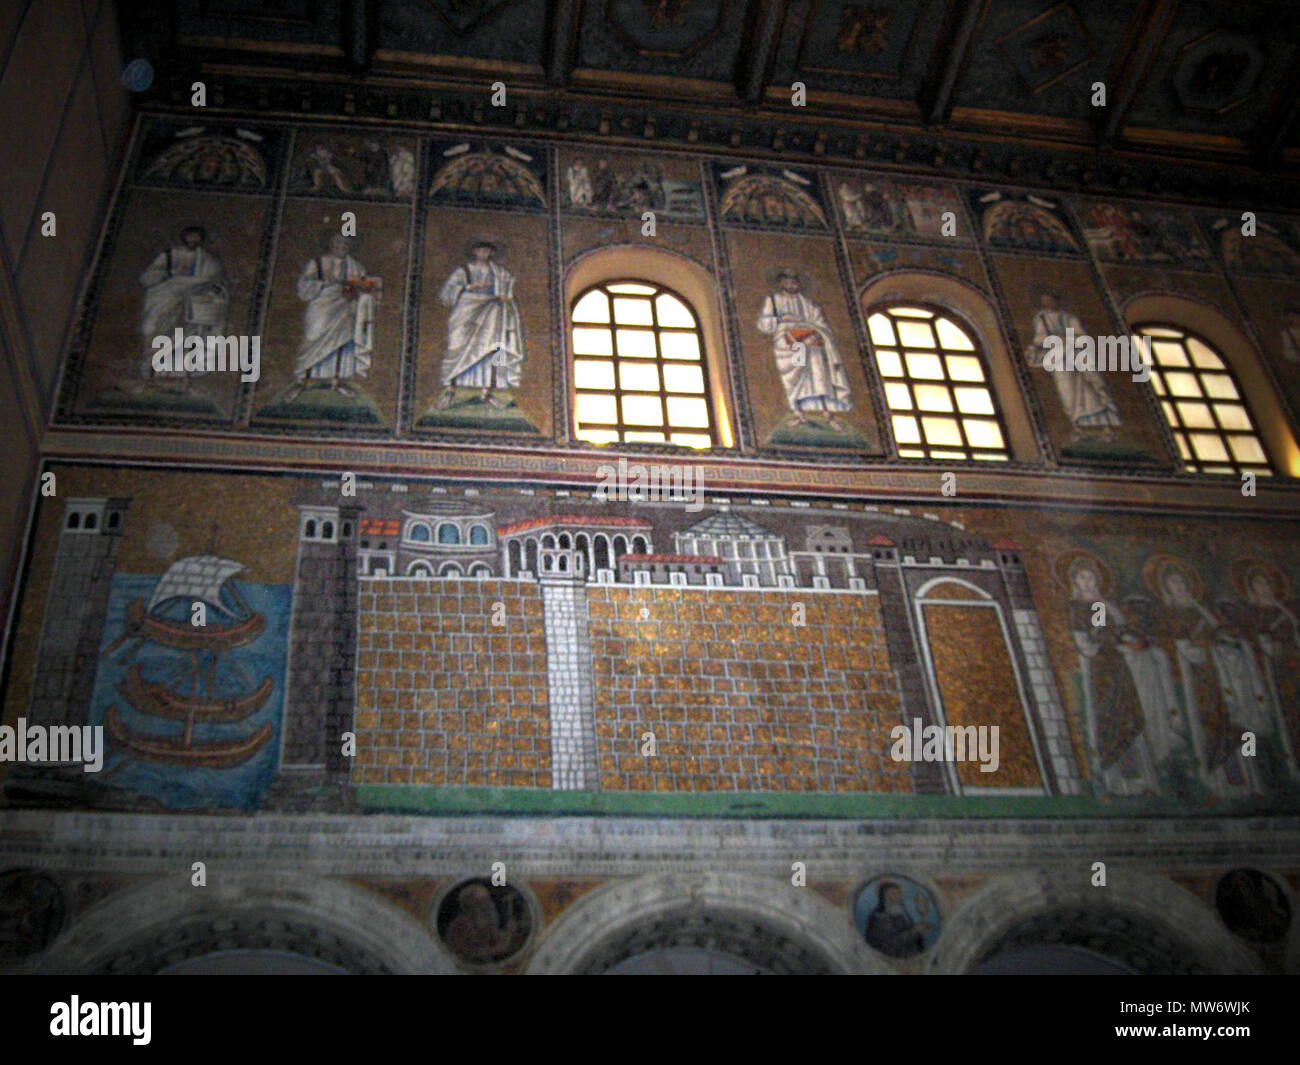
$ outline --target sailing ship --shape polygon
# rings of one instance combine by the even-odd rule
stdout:
[[[185,723],[181,735],[145,733],[127,726],[114,703],[105,711],[104,726],[115,744],[146,760],[181,766],[219,769],[244,763],[265,746],[273,731],[269,721],[243,737],[199,740],[194,737],[195,724],[227,724],[243,721],[258,711],[274,689],[270,676],[236,695],[216,691],[217,666],[221,654],[255,641],[265,629],[265,616],[250,609],[232,578],[247,568],[239,562],[211,554],[182,557],[167,568],[147,602],[137,597],[126,606],[124,631],[104,653],[109,656],[128,640],[134,641],[117,661],[124,666],[147,642],[184,653],[185,657],[173,659],[170,677],[178,686],[145,678],[138,663],[131,665],[115,687],[122,700],[139,714]],[[215,617],[215,623],[193,624],[190,613],[198,602]]]

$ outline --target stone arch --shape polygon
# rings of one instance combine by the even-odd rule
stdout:
[[[1017,362],[1008,348],[994,304],[984,291],[964,280],[939,271],[907,269],[888,272],[875,277],[860,290],[859,303],[865,318],[876,305],[915,303],[940,308],[954,316],[977,339],[992,379],[992,391],[1008,437],[1007,444],[1014,461],[1039,462],[1041,457],[1034,433],[1032,416],[1017,371]],[[880,388],[873,357],[868,376]]]
[[[445,563],[441,566],[438,572],[438,577],[459,577],[463,575],[463,570],[459,563],[453,561]]]
[[[737,956],[773,972],[882,973],[894,971],[866,947],[843,912],[815,893],[780,881],[717,873],[663,873],[609,884],[588,893],[571,906],[546,930],[528,966],[529,974],[600,973],[621,961],[648,951],[670,947],[706,947]]]
[[[1277,390],[1271,380],[1259,351],[1234,322],[1217,309],[1192,298],[1165,293],[1144,293],[1131,297],[1122,308],[1126,326],[1131,330],[1137,324],[1164,322],[1203,336],[1226,359],[1246,397],[1248,406],[1256,423],[1255,428],[1275,469],[1286,476],[1300,477],[1300,449]]]
[[[708,370],[710,399],[718,446],[729,448],[735,446],[731,378],[716,279],[708,269],[690,257],[664,249],[643,244],[600,247],[580,255],[567,264],[564,285],[566,316],[575,299],[589,288],[602,282],[637,280],[664,286],[683,298],[695,314],[703,336]],[[574,410],[573,373],[566,369],[569,409]],[[566,336],[571,336],[571,330],[566,327]]]
[[[940,589],[946,584],[955,585],[974,593],[972,598],[982,601],[994,599],[989,593],[972,582],[954,575],[944,574],[930,579],[917,589],[913,596],[914,599],[921,599]]]
[[[346,882],[294,875],[259,874],[244,876],[223,875],[201,890],[191,887],[187,876],[154,880],[119,891],[86,911],[30,968],[37,972],[139,974],[152,973],[187,960],[226,952],[258,951],[306,959],[349,972],[398,973],[455,973],[455,965],[418,920],[366,890]]]
[[[408,566],[406,573],[407,577],[433,577],[433,569],[430,563],[421,559],[417,559]]]
[[[932,950],[928,972],[967,973],[1002,950],[1032,943],[1079,946],[1106,957],[1117,958],[1141,973],[1257,973],[1263,971],[1254,955],[1224,928],[1204,901],[1160,875],[1125,872],[1110,866],[1106,888],[1091,887],[1086,867],[1069,875],[1029,872],[993,879],[959,901],[945,917],[943,932]]]

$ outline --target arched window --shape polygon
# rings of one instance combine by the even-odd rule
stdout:
[[[990,374],[972,330],[941,311],[914,305],[881,305],[869,312],[868,326],[900,456],[906,458],[1006,461],[1010,457],[1003,425],[991,391]]]
[[[712,448],[717,442],[702,332],[697,314],[683,298],[660,285],[638,281],[603,282],[585,290],[573,302],[571,314],[576,437],[593,443],[630,442],[670,443],[697,448]]]
[[[68,515],[66,528],[71,529],[79,529],[81,524],[81,514],[77,511],[71,511]]]
[[[84,528],[87,530],[92,530],[97,528],[97,516],[94,512],[90,512],[85,515]]]
[[[1166,323],[1146,323],[1135,326],[1137,334],[1151,339],[1152,359],[1150,379],[1187,471],[1214,474],[1237,474],[1246,471],[1268,476],[1273,473],[1238,382],[1224,358],[1206,340],[1185,329]]]
[[[487,528],[482,525],[476,524],[470,527],[469,536],[469,541],[471,545],[485,545],[490,542],[489,535]]]
[[[423,542],[428,543],[431,539],[431,534],[429,526],[423,523],[415,522],[409,527],[408,534],[408,539],[414,542]]]
[[[314,539],[316,536],[316,532],[317,526],[315,520],[309,520],[305,523],[304,530],[304,537],[307,539]]]
[[[431,577],[433,574],[432,566],[427,562],[423,560],[416,560],[408,567],[407,576],[412,577]]]
[[[448,522],[444,522],[437,527],[437,541],[439,544],[456,545],[461,543],[461,536],[459,528],[455,524]]]
[[[329,521],[324,521],[321,527],[321,537],[326,540],[332,540],[334,535],[334,528],[333,523]]]

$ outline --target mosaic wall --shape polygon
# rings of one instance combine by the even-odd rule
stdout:
[[[357,783],[482,786],[499,783],[528,787],[550,787],[551,745],[544,632],[537,586],[518,581],[390,579],[366,580],[360,597],[356,727],[359,749],[353,776]],[[494,610],[502,624],[492,625]]]
[[[139,809],[260,809],[307,801],[295,782],[328,780],[366,809],[530,808],[635,811],[662,794],[733,793],[723,812],[775,809],[862,815],[881,810],[958,813],[971,798],[1007,814],[1294,809],[1300,802],[1300,632],[1287,524],[1219,517],[1212,543],[1186,519],[964,504],[919,511],[895,506],[753,497],[687,503],[606,501],[589,491],[363,479],[349,495],[334,478],[54,464],[59,494],[40,503],[11,651],[4,722],[103,725],[109,748],[103,771],[6,764],[5,801]],[[997,729],[998,751],[938,760],[894,741],[896,727]],[[191,626],[199,602],[207,622]]]
[[[592,622],[596,730],[601,750],[601,789],[615,790],[702,791],[775,789],[789,791],[911,791],[907,769],[887,757],[889,729],[900,721],[898,694],[889,661],[876,597],[850,593],[805,596],[801,591],[614,588],[595,586],[588,589]],[[645,735],[654,735],[655,757],[640,755]]]
[[[331,126],[186,123],[142,116],[70,350],[55,422],[65,425],[151,425],[245,433],[531,445],[573,442],[567,351],[568,280],[589,256],[652,247],[682,271],[702,270],[724,349],[712,354],[731,382],[729,401],[740,453],[846,462],[897,454],[887,425],[881,425],[883,392],[859,295],[872,280],[909,270],[961,281],[989,307],[1039,439],[1030,456],[1083,465],[1167,466],[1173,457],[1147,386],[1113,373],[1104,381],[1107,432],[1096,431],[1033,356],[1050,319],[1094,335],[1124,334],[1123,308],[1134,296],[1156,292],[1185,296],[1225,313],[1263,360],[1294,412],[1300,410],[1300,230],[1294,217],[1261,218],[1253,239],[1223,210],[1129,203],[829,167],[783,166],[500,138],[452,138]],[[834,369],[836,418],[800,419],[780,339],[765,331],[762,313],[789,275]],[[256,382],[218,371],[154,371],[151,338],[177,330],[187,336],[259,336],[261,369]],[[485,298],[493,325],[508,339],[489,371],[474,362]]]

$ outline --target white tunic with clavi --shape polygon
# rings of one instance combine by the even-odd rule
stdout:
[[[440,294],[443,304],[451,308],[447,330],[447,349],[442,362],[441,382],[444,387],[517,388],[520,382],[520,369],[524,356],[521,318],[513,290],[515,279],[509,271],[495,263],[472,262],[455,268],[445,281]]]
[[[304,334],[297,356],[294,373],[314,378],[347,378],[368,375],[373,347],[374,299],[369,293],[351,297],[345,294],[342,282],[366,278],[364,265],[350,256],[323,255],[306,263],[298,282],[298,297],[307,303],[304,319]]]
[[[829,325],[821,308],[816,302],[799,293],[774,292],[766,297],[757,322],[758,331],[773,336],[774,356],[791,409],[798,411],[812,410],[849,411],[851,394],[844,368],[832,338]]]
[[[1050,373],[1063,405],[1072,423],[1079,429],[1095,427],[1118,427],[1121,423],[1119,413],[1106,384],[1095,371],[1064,370]],[[1067,330],[1072,330],[1075,337],[1083,336],[1087,332],[1078,316],[1061,310],[1039,310],[1034,317],[1034,339],[1027,356],[1032,365],[1042,366],[1049,338],[1058,337],[1064,352],[1067,341]]]
[[[228,288],[220,260],[202,248],[189,248],[181,245],[160,253],[138,279],[146,290],[141,321],[141,330],[146,348],[152,350],[153,337],[172,336],[177,328],[182,329],[185,338],[221,335],[224,331],[229,298]],[[145,374],[152,373],[152,358],[145,358]],[[171,373],[158,376],[180,376]]]

